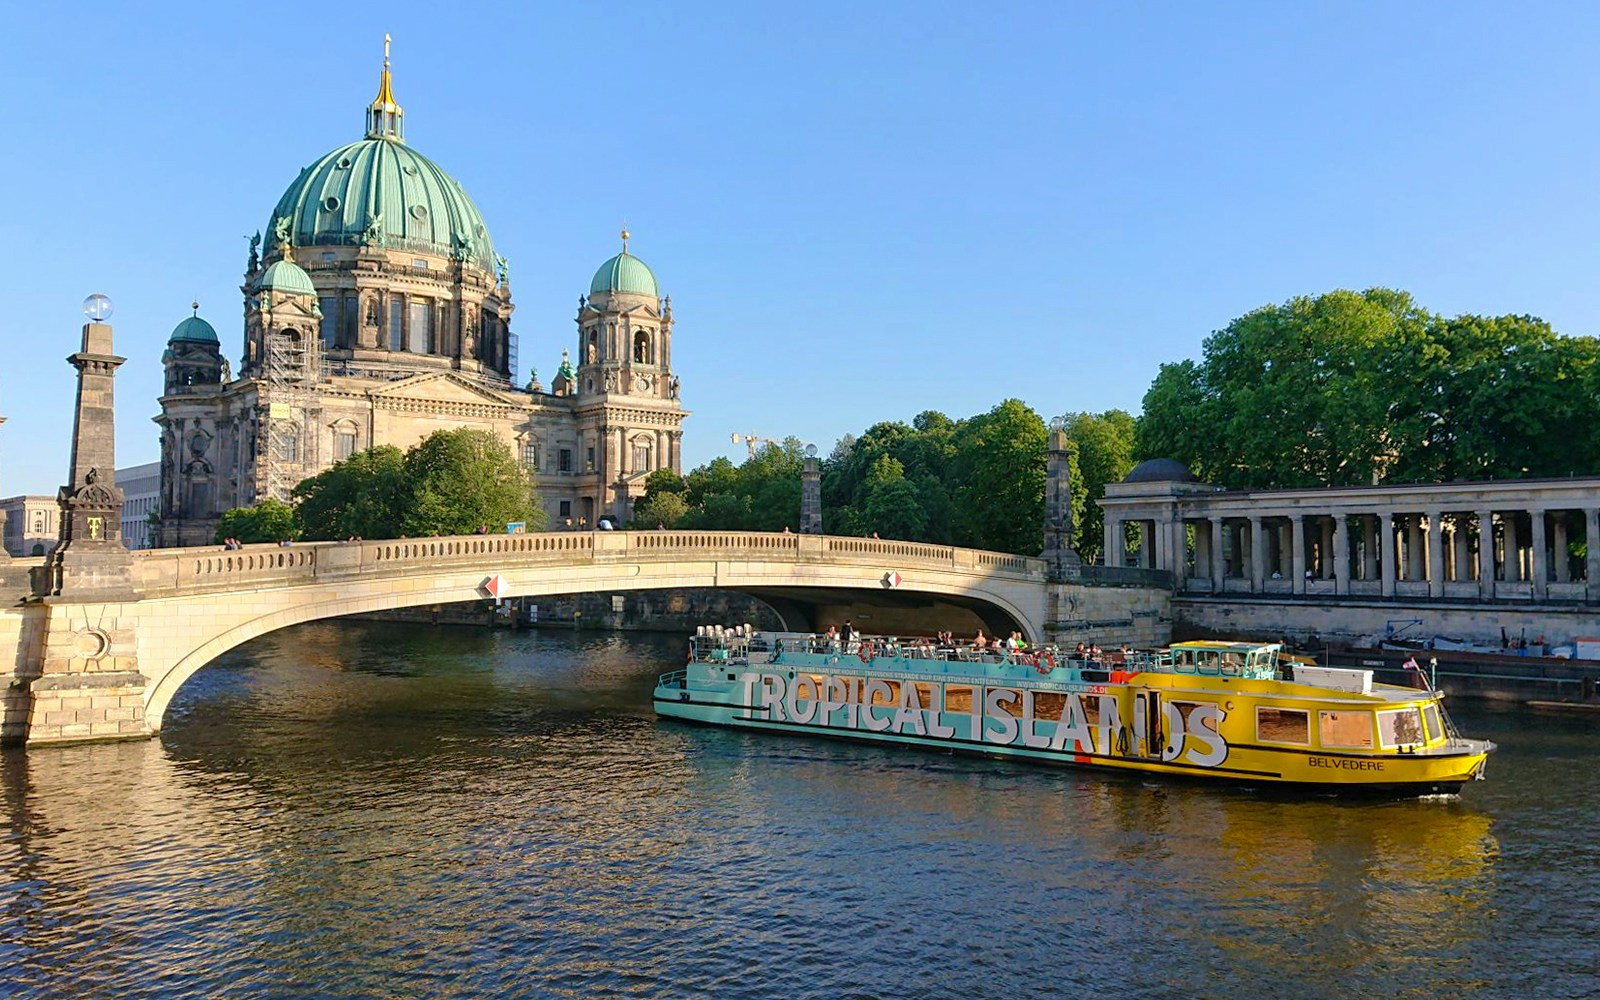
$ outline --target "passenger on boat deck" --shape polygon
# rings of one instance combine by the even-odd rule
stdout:
[[[1087,659],[1088,655],[1088,649],[1085,643],[1080,640],[1075,649],[1074,658],[1081,660]]]
[[[974,649],[980,651],[985,650],[988,645],[988,641],[981,627],[976,633],[973,642]]]
[[[1023,639],[1020,631],[1013,631],[1009,640],[1008,645],[1011,650],[1015,651],[1023,649],[1026,644]]]
[[[855,637],[855,631],[851,620],[847,618],[839,632],[839,637],[842,647],[846,652],[850,651],[851,642]]]
[[[1089,659],[1093,662],[1100,662],[1103,658],[1103,654],[1101,648],[1096,644],[1090,646],[1089,655]]]
[[[837,651],[839,646],[839,632],[836,626],[830,625],[824,636],[825,645],[829,650]]]

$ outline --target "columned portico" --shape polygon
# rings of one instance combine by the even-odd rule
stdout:
[[[1211,488],[1174,474],[1169,480],[1111,484],[1104,501],[1109,563],[1115,566],[1123,523],[1139,524],[1141,565],[1172,571],[1179,592],[1279,594],[1291,599],[1504,602],[1573,604],[1600,600],[1600,478],[1233,492]],[[1569,560],[1568,547],[1592,539],[1583,562]],[[1186,534],[1195,530],[1192,552]]]

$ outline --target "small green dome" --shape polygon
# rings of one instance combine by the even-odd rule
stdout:
[[[212,343],[220,343],[217,333],[210,324],[196,315],[185,319],[175,328],[169,339],[169,343],[184,341]]]
[[[299,294],[316,297],[317,291],[309,275],[292,261],[278,260],[271,264],[260,277],[255,286],[255,290],[259,292],[270,290],[288,294]]]
[[[624,251],[604,263],[596,272],[591,283],[590,294],[595,295],[616,292],[642,295],[655,299],[659,298],[657,282],[651,270],[639,259]]]
[[[458,182],[430,160],[395,138],[371,136],[331,151],[304,169],[282,196],[274,210],[267,232],[275,235],[280,218],[287,220],[287,236],[294,247],[369,245],[438,256],[463,258],[492,273],[495,259],[490,236],[481,214]]]

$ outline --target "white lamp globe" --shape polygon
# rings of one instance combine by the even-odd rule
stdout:
[[[113,305],[111,299],[104,294],[96,293],[86,298],[83,303],[83,314],[93,322],[102,323],[109,319],[113,312]]]

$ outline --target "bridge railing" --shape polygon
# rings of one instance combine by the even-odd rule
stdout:
[[[491,572],[533,565],[565,566],[630,561],[748,560],[839,563],[880,567],[885,571],[947,570],[1042,582],[1046,576],[1044,560],[993,552],[904,541],[779,533],[696,531],[596,531],[311,543],[252,545],[231,551],[214,547],[136,551],[136,584],[147,597],[302,585],[368,576],[402,576],[472,566]]]

